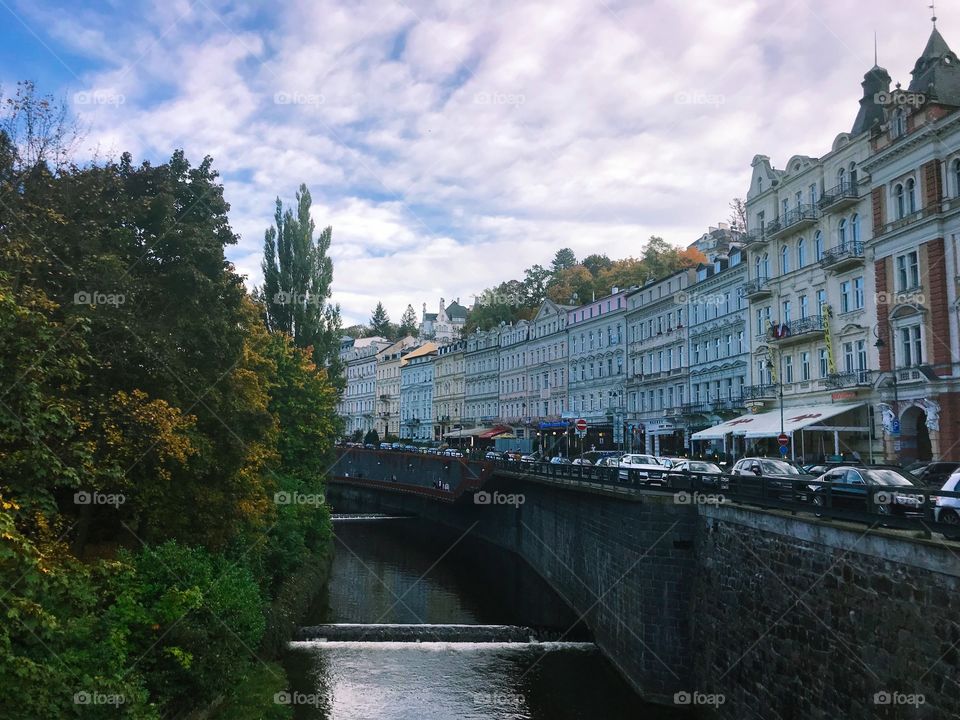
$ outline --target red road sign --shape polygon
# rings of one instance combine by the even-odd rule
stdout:
[[[588,424],[586,420],[582,418],[576,420],[575,425],[576,430],[580,432],[584,432],[588,429]]]
[[[783,446],[787,446],[789,443],[789,437],[786,433],[781,433],[778,437],[778,441],[779,445]]]

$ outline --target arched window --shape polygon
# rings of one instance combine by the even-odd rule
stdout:
[[[955,159],[952,164],[954,183],[955,197],[960,197],[960,159]]]
[[[842,191],[844,187],[846,179],[846,169],[842,167],[837,170],[837,181],[838,189]]]
[[[763,277],[768,278],[770,277],[769,254],[765,253],[762,260],[762,265]]]
[[[849,177],[848,181],[851,188],[855,188],[857,183],[857,172],[856,163],[851,161],[849,165]]]
[[[847,220],[844,218],[840,220],[838,228],[838,246],[842,248],[845,246],[847,238]]]
[[[763,178],[758,176],[757,181],[757,189],[758,193],[762,193],[763,191]]]
[[[784,245],[781,250],[781,269],[780,267],[781,274],[786,274],[790,272],[790,264],[788,247]]]
[[[824,249],[823,244],[823,239],[821,231],[818,230],[815,235],[814,241],[815,261],[820,262],[823,258]]]
[[[907,127],[906,118],[906,111],[900,107],[894,114],[891,131],[892,133],[892,137],[897,138],[906,134]]]
[[[763,278],[761,262],[761,258],[758,256],[755,260],[755,277],[758,279]]]
[[[913,178],[909,178],[906,183],[907,202],[908,212],[913,214],[917,209],[916,202],[915,181]]]
[[[901,219],[906,215],[904,189],[903,184],[897,184],[894,189],[896,213],[896,219]]]
[[[861,238],[860,227],[860,222],[858,214],[854,214],[851,219],[851,238],[854,243],[859,243]]]
[[[799,270],[804,267],[806,263],[806,252],[805,239],[801,237],[798,241],[797,250],[797,266]]]

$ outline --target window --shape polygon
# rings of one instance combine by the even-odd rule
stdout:
[[[828,374],[829,365],[827,357],[827,352],[825,348],[820,348],[818,351],[819,374],[821,378],[826,378]]]
[[[788,248],[785,244],[781,249],[781,266],[780,270],[781,274],[786,274],[790,272],[789,252]]]
[[[854,295],[853,300],[855,309],[862,309],[864,306],[864,280],[862,276],[853,279],[853,287]]]
[[[801,381],[810,381],[810,355],[809,351],[804,351],[800,353],[800,367]]]
[[[894,189],[896,215],[896,219],[900,219],[904,218],[906,214],[905,203],[904,188],[902,184],[897,184]]]
[[[846,171],[844,167],[840,167],[837,172],[837,184],[841,190],[844,188],[846,181]]]
[[[782,201],[782,214],[780,220],[781,224],[785,223],[787,215],[789,211],[789,200],[785,198]]]
[[[823,289],[817,291],[816,296],[817,301],[816,312],[819,315],[823,313],[823,307],[826,303],[826,293]]]
[[[915,180],[911,178],[906,181],[907,209],[910,214],[915,213],[917,210]]]
[[[847,220],[844,218],[840,220],[838,228],[838,247],[842,248],[845,246],[847,237]]]
[[[851,240],[855,243],[859,243],[861,238],[860,225],[860,220],[858,214],[854,214],[851,219]]]
[[[843,344],[844,360],[844,371],[848,373],[853,372],[854,368],[854,346],[852,342],[846,342]]]
[[[801,319],[808,317],[809,309],[808,295],[802,295],[799,297],[800,315]]]
[[[844,281],[840,283],[841,304],[841,312],[849,312],[851,309],[851,285],[850,281]]]
[[[902,292],[919,287],[919,271],[918,252],[914,250],[902,255],[896,257],[896,266],[898,290]]]
[[[954,197],[960,197],[960,158],[953,160],[952,166],[952,170],[954,185]]]
[[[741,354],[744,352],[744,331],[739,331],[737,336],[738,348],[738,353]]]
[[[793,367],[793,357],[789,355],[783,358],[784,368],[784,380],[786,383],[790,383],[794,382]]]
[[[899,332],[900,336],[900,343],[901,357],[899,358],[901,367],[911,367],[922,363],[922,349],[921,328],[919,323],[909,326],[900,328]]]
[[[867,361],[866,340],[859,340],[856,342],[857,360],[857,369],[862,372],[867,369]]]
[[[894,139],[900,137],[906,134],[907,127],[906,118],[906,111],[901,108],[896,111],[891,121],[891,135]]]
[[[812,206],[816,205],[817,201],[817,185],[812,183],[809,187],[809,204]]]
[[[815,261],[819,262],[823,259],[823,255],[824,251],[822,233],[818,230],[814,237],[814,247]]]
[[[806,263],[806,250],[805,241],[802,237],[798,240],[797,251],[797,265],[798,269],[803,268]]]
[[[782,311],[781,322],[789,324],[791,321],[791,301],[787,300],[782,302]]]

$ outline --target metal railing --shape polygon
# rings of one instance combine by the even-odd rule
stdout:
[[[824,209],[841,201],[849,199],[857,199],[859,196],[859,189],[856,182],[844,181],[824,192],[818,203],[819,208]]]
[[[856,258],[861,260],[864,256],[864,247],[862,242],[856,241],[850,241],[839,245],[824,252],[822,259],[820,261],[821,265],[827,266],[847,259],[851,259]]]
[[[872,385],[873,379],[873,371],[869,370],[852,370],[828,375],[823,382],[825,387],[830,388],[842,388]]]
[[[824,331],[823,317],[820,315],[814,315],[794,320],[788,323],[781,323],[772,327],[767,334],[767,339],[771,341],[781,340],[803,334],[813,332]]]
[[[779,390],[779,385],[768,383],[766,384],[747,385],[742,388],[741,396],[744,401],[762,399],[771,399],[777,397]]]
[[[748,296],[762,292],[767,292],[770,290],[769,285],[770,281],[770,277],[760,277],[747,281],[743,287],[744,294]]]

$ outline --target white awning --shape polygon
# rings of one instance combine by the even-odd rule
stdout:
[[[785,408],[783,412],[782,431],[788,435],[832,417],[863,406],[865,403],[850,403],[846,404],[828,404],[790,408]],[[781,431],[781,411],[777,409],[753,416],[755,422],[739,424],[733,431],[735,435],[741,435],[747,438],[777,437]]]
[[[484,427],[476,427],[478,428],[462,429],[453,430],[443,434],[443,438],[451,438],[455,439],[458,438],[475,436],[488,431],[492,428]]]
[[[753,422],[754,419],[760,417],[760,415],[746,414],[732,420],[727,421],[712,427],[696,432],[691,435],[691,440],[714,440],[721,439],[728,434],[732,433],[743,424]]]
[[[753,414],[747,414],[692,434],[691,440],[710,440],[721,439],[728,434],[752,438],[775,437],[781,433],[781,413],[779,408],[768,412]],[[827,404],[803,407],[785,408],[783,414],[783,432],[790,434],[826,419],[863,406],[865,403],[850,403],[846,404]]]

